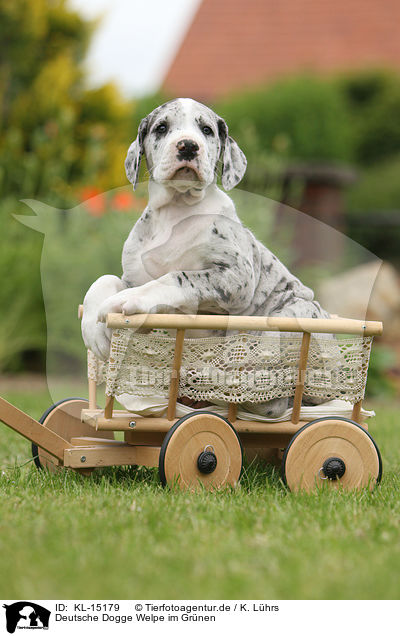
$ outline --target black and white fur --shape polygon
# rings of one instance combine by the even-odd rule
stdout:
[[[149,203],[127,238],[122,253],[123,278],[106,274],[94,282],[85,296],[82,329],[85,344],[101,359],[108,358],[111,333],[103,323],[108,312],[141,313],[213,313],[250,315],[312,317],[330,317],[315,300],[313,292],[291,273],[268,248],[261,244],[241,222],[230,197],[217,187],[217,169],[221,163],[221,179],[223,188],[228,191],[239,183],[246,171],[246,157],[229,134],[226,122],[204,104],[185,98],[171,101],[157,108],[141,121],[136,139],[129,148],[125,164],[127,176],[136,188],[141,158],[145,156],[149,173]],[[269,402],[264,414],[277,415],[287,407],[288,401],[283,399]]]

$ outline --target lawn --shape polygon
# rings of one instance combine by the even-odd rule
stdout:
[[[86,478],[66,470],[54,475],[36,469],[31,460],[29,443],[0,423],[1,510],[0,535],[2,574],[0,582],[1,598],[61,599],[398,599],[400,590],[400,514],[399,483],[400,447],[396,442],[398,404],[368,403],[378,412],[370,429],[382,453],[384,468],[383,482],[374,492],[346,493],[321,491],[311,495],[289,493],[284,487],[276,470],[253,464],[246,467],[239,487],[233,491],[194,494],[165,490],[160,486],[156,469],[109,468],[101,470]],[[2,390],[3,397],[37,418],[50,403],[46,388],[28,386],[21,391]]]

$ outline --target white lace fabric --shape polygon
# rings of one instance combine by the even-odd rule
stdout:
[[[256,335],[244,333],[193,339],[185,339],[184,343],[179,384],[179,397],[185,396],[197,401],[218,401],[238,403],[248,402],[257,403],[294,395],[298,377],[298,369],[302,334],[289,334],[273,332],[264,332]],[[156,395],[168,395],[176,338],[157,332],[145,334],[136,333],[129,329],[113,330],[109,362],[101,362],[89,350],[88,355],[88,377],[99,384],[106,382],[106,395],[128,394],[146,398]],[[326,401],[335,399],[346,400],[354,404],[364,397],[372,341],[372,337],[354,336],[341,338],[324,335],[311,336],[304,386],[304,397],[319,398]]]

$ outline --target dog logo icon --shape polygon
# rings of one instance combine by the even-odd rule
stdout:
[[[7,631],[12,634],[17,629],[48,629],[49,620],[51,612],[45,608],[35,603],[28,601],[21,601],[8,605],[4,604],[3,606],[6,611],[6,623]]]

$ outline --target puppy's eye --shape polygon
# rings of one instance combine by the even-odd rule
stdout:
[[[155,129],[155,131],[159,134],[163,134],[167,132],[167,124],[165,123],[160,123]]]
[[[213,131],[212,131],[211,127],[207,126],[203,126],[202,129],[203,134],[207,136],[212,135],[213,135]]]

